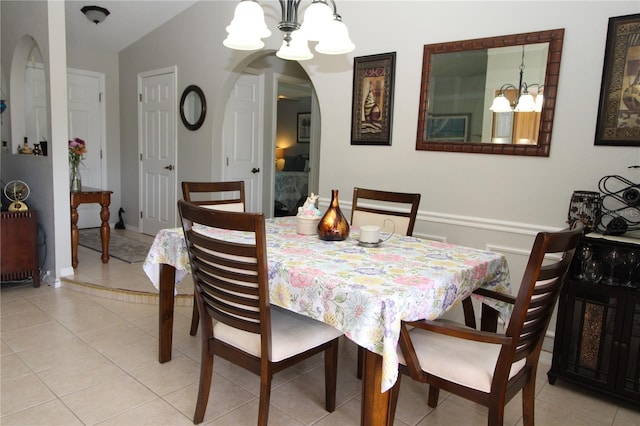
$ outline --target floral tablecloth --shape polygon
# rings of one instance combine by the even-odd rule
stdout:
[[[510,294],[510,279],[506,258],[498,253],[412,237],[394,235],[379,247],[369,248],[358,246],[358,228],[353,228],[349,239],[339,242],[322,241],[315,236],[305,236],[296,234],[295,217],[274,218],[266,221],[270,292],[270,303],[327,323],[343,331],[348,338],[383,357],[382,393],[392,387],[396,380],[398,360],[396,351],[401,320],[435,319],[441,316],[477,288],[482,287]],[[176,268],[176,282],[180,281],[190,270],[182,228],[162,229],[157,235],[144,264],[143,268],[155,286],[159,286],[159,267],[162,262]],[[248,236],[236,232],[229,240],[244,241]],[[204,228],[198,232],[209,233],[215,230]]]

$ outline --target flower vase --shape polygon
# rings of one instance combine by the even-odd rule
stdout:
[[[342,212],[339,206],[338,197],[338,190],[334,189],[332,192],[331,204],[320,221],[317,228],[319,237],[321,240],[332,241],[341,241],[348,238],[350,230],[349,224]]]
[[[79,163],[73,163],[74,162],[70,163],[70,167],[71,165],[70,174],[70,192],[78,192],[82,190],[82,185],[81,176],[79,168]]]

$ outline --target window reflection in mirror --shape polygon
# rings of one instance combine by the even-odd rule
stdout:
[[[420,100],[416,149],[442,151],[544,156],[548,156],[550,143],[564,30],[555,30],[428,45],[424,47],[422,83]],[[525,112],[494,112],[489,109],[501,90],[514,108],[518,98],[516,88],[526,86],[534,101],[541,95],[536,110]]]

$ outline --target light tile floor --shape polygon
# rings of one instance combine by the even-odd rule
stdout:
[[[75,279],[116,288],[125,288],[130,282],[145,286],[128,291],[96,289],[92,286],[65,281],[62,288],[42,287],[34,288],[28,283],[2,286],[0,294],[0,382],[1,386],[0,425],[190,425],[195,405],[199,370],[200,338],[188,335],[191,312],[188,302],[176,307],[172,362],[162,364],[157,362],[158,328],[157,299],[152,296],[140,299],[139,292],[154,290],[141,271],[141,265],[131,265],[112,259],[108,265],[101,265],[98,255],[82,251]],[[358,425],[360,414],[360,382],[355,378],[356,346],[344,338],[340,349],[337,409],[332,415],[324,411],[322,362],[319,357],[275,376],[271,400],[270,425]],[[559,380],[552,386],[547,383],[546,377],[551,355],[543,352],[537,380],[536,425],[640,425],[640,410],[574,387]],[[215,359],[212,391],[203,425],[256,425],[259,378],[220,359]],[[442,391],[438,409],[430,409],[426,404],[427,387],[403,378],[395,425],[486,425],[486,409]],[[507,406],[505,425],[521,425],[521,399],[518,394]],[[188,294],[188,278],[183,286]]]

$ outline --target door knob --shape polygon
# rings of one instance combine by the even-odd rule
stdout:
[[[173,170],[173,165],[167,165],[169,166],[165,166],[164,169],[171,170]]]
[[[258,168],[254,168],[250,171],[254,174],[259,173],[260,171],[260,169]]]

